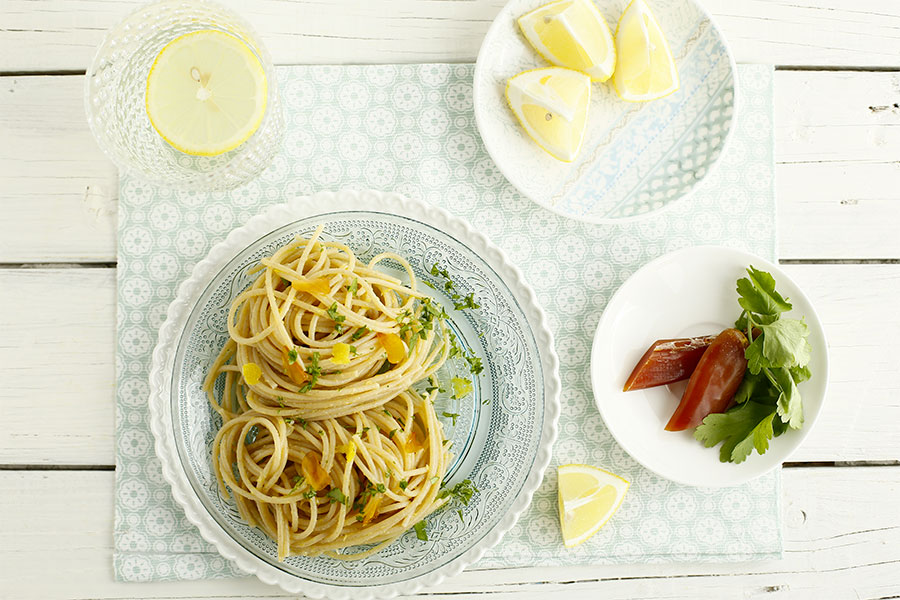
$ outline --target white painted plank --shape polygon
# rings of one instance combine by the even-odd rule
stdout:
[[[0,362],[4,367],[4,386],[0,387],[0,411],[6,422],[0,430],[0,464],[114,464],[113,448],[114,402],[114,272],[106,269],[0,270]],[[900,265],[786,265],[786,269],[813,300],[826,327],[831,349],[831,372],[829,396],[819,422],[792,461],[900,460],[900,438],[896,434],[896,424],[900,422],[900,380],[900,354],[891,350],[900,336],[900,323],[894,316],[900,293]]]
[[[900,104],[900,73],[820,73],[778,72],[776,80],[775,117],[776,124],[777,188],[779,204],[780,254],[782,258],[883,258],[900,256],[900,237],[896,232],[900,217]]]
[[[368,0],[333,0],[326,2],[311,0],[227,0],[223,3],[243,14],[258,31],[278,64],[377,62],[473,61],[485,32],[504,2],[500,0]],[[704,0],[704,4],[716,18],[733,47],[739,61],[800,65],[897,65],[900,40],[900,6],[892,0]],[[0,40],[0,71],[85,69],[105,31],[139,3],[135,0],[46,0],[37,3],[26,0],[7,0],[0,5],[0,20],[5,30]]]
[[[0,270],[0,361],[3,384],[0,388],[0,409],[4,422],[0,436],[0,463],[113,464],[114,413],[115,271],[111,269],[52,269],[28,270]]]
[[[115,261],[117,176],[115,168],[100,151],[88,129],[81,98],[83,77],[0,78],[0,185],[3,212],[0,221],[0,262],[61,261]]]
[[[849,598],[883,598],[900,596],[900,581],[896,576],[900,562],[900,467],[787,469],[783,474],[785,559],[749,563],[632,565],[484,570],[474,568],[426,592],[428,597],[455,598],[487,594],[492,598],[543,599],[565,593],[567,598],[601,598],[612,600],[641,598],[715,600],[764,597],[774,599]],[[113,472],[61,472],[5,471],[0,476],[0,598],[53,600],[92,598],[292,598],[273,586],[267,586],[253,578],[141,584],[115,583],[111,571],[113,494]],[[47,565],[52,565],[52,576],[48,577]]]
[[[900,258],[900,236],[895,234],[900,217],[900,110],[892,105],[900,100],[900,73],[776,72],[776,139],[779,254],[783,258]],[[115,261],[115,173],[90,136],[81,113],[81,77],[0,78],[0,185],[5,213],[0,222],[0,262]]]

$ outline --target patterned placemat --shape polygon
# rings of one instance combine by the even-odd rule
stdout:
[[[625,279],[647,261],[680,247],[712,243],[738,247],[773,259],[775,244],[771,66],[739,66],[740,91],[737,129],[721,164],[688,200],[655,217],[615,226],[589,225],[559,217],[523,198],[506,182],[483,149],[472,115],[472,65],[410,65],[285,67],[278,70],[287,124],[284,149],[261,178],[229,193],[199,194],[158,189],[126,175],[120,180],[119,217],[115,575],[122,580],[192,579],[240,574],[205,542],[173,501],[154,452],[147,407],[150,354],[175,289],[213,245],[264,208],[297,195],[347,187],[393,190],[429,201],[469,220],[502,248],[523,271],[546,310],[561,361],[562,413],[554,459],[528,513],[477,565],[482,567],[595,563],[762,559],[782,553],[779,471],[739,487],[715,490],[685,487],[663,480],[639,466],[610,438],[592,401],[589,370],[591,338],[604,305]],[[595,464],[628,478],[633,484],[619,512],[593,539],[573,550],[563,548],[556,515],[556,464],[573,462]]]

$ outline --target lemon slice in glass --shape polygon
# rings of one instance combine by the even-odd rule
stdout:
[[[575,159],[581,147],[587,122],[587,114],[590,98],[590,77],[578,71],[557,67],[529,70],[510,78],[507,83],[506,96],[510,107],[529,136],[544,150],[561,161],[570,162]]]
[[[235,36],[216,30],[201,30],[178,37],[165,46],[154,61],[147,78],[146,108],[151,124],[165,141],[182,152],[193,155],[214,156],[232,150],[248,139],[259,127],[266,110],[267,79],[262,64],[248,45]]]
[[[666,39],[655,17],[643,0],[632,0],[620,18],[616,31],[616,43],[617,63],[613,78],[613,82],[617,93],[621,99],[634,102],[642,102],[667,96],[679,88],[679,79],[674,59]]]
[[[615,68],[616,56],[614,41],[606,21],[591,0],[558,0],[529,12],[518,19],[519,26],[524,36],[540,55],[553,64],[588,73],[592,80],[602,82],[610,78]]]
[[[561,529],[565,545],[569,548],[579,545],[591,537],[604,525],[620,506],[630,483],[619,476],[593,466],[580,464],[567,464],[558,467],[558,500]]]

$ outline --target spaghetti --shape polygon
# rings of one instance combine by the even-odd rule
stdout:
[[[423,396],[412,385],[431,377],[447,359],[450,349],[444,311],[416,289],[416,276],[406,259],[386,252],[363,265],[343,243],[321,241],[321,226],[307,239],[299,239],[263,259],[250,273],[260,273],[252,284],[232,302],[228,315],[229,338],[209,371],[204,386],[213,408],[224,420],[213,444],[213,465],[223,494],[230,492],[242,517],[251,525],[259,527],[276,541],[279,561],[292,554],[315,555],[326,553],[339,559],[357,559],[376,551],[444,504],[439,488],[450,460],[444,435],[433,406],[435,390]],[[410,278],[408,285],[374,267],[386,259],[400,265]],[[338,554],[339,549],[360,544],[379,544],[360,554]]]

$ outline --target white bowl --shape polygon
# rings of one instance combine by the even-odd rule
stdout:
[[[633,103],[618,99],[611,82],[593,83],[585,142],[574,163],[560,162],[539,148],[524,131],[507,105],[504,88],[509,78],[525,70],[551,66],[538,55],[520,33],[516,19],[550,0],[511,0],[499,12],[482,43],[473,79],[473,103],[477,125],[487,150],[503,175],[524,195],[545,208],[567,217],[594,223],[609,223],[640,218],[668,207],[687,196],[717,164],[732,133],[736,99],[735,63],[726,41],[710,16],[696,0],[647,0],[667,38],[679,71],[680,89],[669,96],[651,102]],[[627,4],[628,0],[593,0],[613,31]]]
[[[818,316],[811,302],[789,276],[772,263],[749,253],[725,247],[701,246],[676,251],[650,262],[629,278],[611,299],[600,320],[593,342],[591,372],[596,405],[613,437],[639,463],[663,477],[682,484],[713,487],[737,485],[764,474],[780,465],[795,451],[812,429],[825,398],[828,378],[827,342]],[[793,303],[793,310],[786,315],[796,318],[804,317],[809,329],[811,379],[799,385],[803,403],[805,422],[801,429],[788,431],[771,441],[768,451],[761,456],[754,451],[748,459],[739,464],[720,463],[718,448],[706,448],[693,437],[693,429],[672,433],[663,429],[679,402],[685,383],[627,392],[621,389],[641,355],[657,339],[717,333],[733,324],[741,312],[735,289],[737,279],[743,276],[748,265],[770,272],[776,280],[776,289]]]

